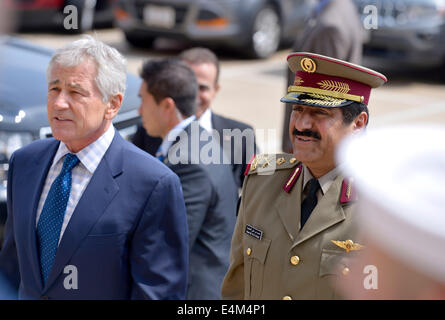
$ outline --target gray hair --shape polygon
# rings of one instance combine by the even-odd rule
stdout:
[[[104,104],[109,101],[111,97],[119,93],[124,94],[126,86],[126,60],[117,50],[96,39],[89,35],[85,35],[82,39],[72,42],[56,51],[50,61],[47,71],[47,81],[49,84],[50,74],[55,64],[66,67],[73,67],[78,65],[84,61],[84,59],[89,59],[95,63],[97,67],[97,74],[95,78],[96,85],[101,93]]]

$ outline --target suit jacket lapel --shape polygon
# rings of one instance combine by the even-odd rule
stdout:
[[[211,121],[213,129],[217,130],[221,135],[222,133],[222,129],[223,129],[221,125],[219,117],[212,112],[211,117]]]
[[[35,282],[38,286],[40,291],[42,288],[42,283],[40,269],[40,265],[37,245],[36,226],[36,216],[38,205],[46,178],[56,152],[60,141],[54,140],[50,145],[49,149],[45,148],[41,153],[35,155],[34,165],[19,169],[23,171],[23,176],[22,191],[26,198],[30,195],[30,201],[23,201],[18,204],[17,211],[26,215],[23,219],[23,221],[27,221],[26,230],[23,231],[22,235],[24,235],[32,262],[30,267],[35,278]]]
[[[118,184],[113,179],[122,172],[122,155],[124,151],[122,149],[123,140],[117,131],[110,146],[93,175],[77,205],[61,240],[54,263],[45,288],[49,288],[63,270],[69,260],[82,241],[87,235],[96,222],[102,215],[110,202],[115,196],[119,190]]]
[[[342,207],[339,202],[342,182],[343,178],[340,174],[332,184],[327,192],[320,200],[304,226],[301,230],[297,237],[293,247],[312,237],[335,224],[345,219],[345,215]]]
[[[224,127],[225,127],[221,120],[223,119],[217,115],[214,115],[216,114],[212,112],[211,117],[211,121],[213,129],[217,131],[219,135],[219,142],[221,146],[224,140],[223,131]]]
[[[282,222],[291,240],[294,241],[298,233],[298,227],[300,222],[301,214],[301,199],[303,183],[303,174],[301,174],[290,193],[286,193],[283,189],[280,189],[280,194],[275,206],[275,207]]]

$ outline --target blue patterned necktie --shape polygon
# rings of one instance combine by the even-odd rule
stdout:
[[[37,226],[37,232],[39,248],[41,273],[44,284],[46,284],[49,275],[56,255],[60,233],[71,190],[72,178],[71,171],[79,162],[78,156],[71,154],[67,154],[64,160],[62,170],[52,184],[42,210]]]
[[[156,157],[159,161],[164,162],[164,161],[166,157],[162,154],[161,150],[161,146],[160,146],[157,151],[156,153]]]

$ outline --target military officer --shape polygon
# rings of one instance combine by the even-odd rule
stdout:
[[[246,178],[243,186],[238,218],[231,246],[230,265],[222,286],[222,298],[227,299],[325,299],[340,298],[336,282],[348,276],[350,259],[359,253],[363,246],[355,234],[353,208],[356,193],[351,177],[343,176],[335,162],[335,149],[344,136],[360,132],[366,128],[369,116],[367,106],[369,101],[371,89],[379,87],[387,81],[385,76],[372,70],[343,61],[320,55],[308,53],[294,53],[289,55],[287,60],[290,68],[295,75],[295,81],[281,101],[294,104],[289,126],[289,132],[293,146],[293,154],[261,155],[254,159],[246,171]]]

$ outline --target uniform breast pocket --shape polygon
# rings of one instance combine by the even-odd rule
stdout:
[[[353,253],[340,252],[335,250],[331,250],[323,249],[321,257],[319,275],[320,280],[318,288],[318,295],[323,299],[336,299],[341,298],[338,288],[339,281],[348,276],[352,262],[354,258],[355,254]]]
[[[257,299],[261,296],[264,278],[264,273],[265,263],[268,251],[271,244],[271,240],[264,238],[258,240],[252,237],[245,235],[244,240],[244,246],[245,250],[244,254],[245,270],[245,290],[246,296],[252,299]]]

